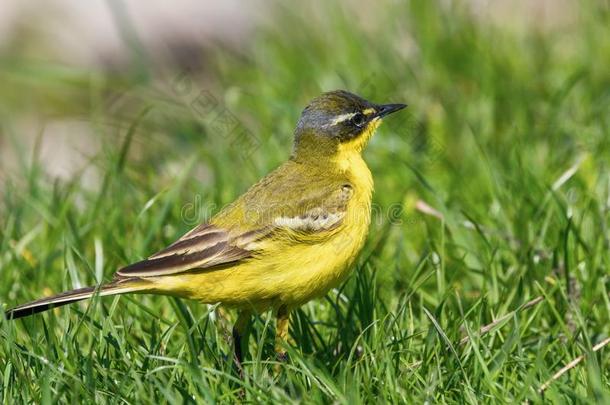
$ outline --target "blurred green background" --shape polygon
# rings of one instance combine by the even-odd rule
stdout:
[[[341,288],[303,307],[292,319],[291,336],[296,341],[282,376],[271,373],[273,322],[264,314],[255,325],[244,382],[231,370],[228,334],[232,314],[164,297],[141,296],[99,299],[14,323],[0,321],[0,397],[5,402],[231,402],[236,400],[294,402],[610,402],[609,349],[591,350],[609,336],[610,215],[610,3],[606,1],[364,1],[286,3],[273,1],[211,3],[190,1],[142,3],[116,0],[82,3],[59,0],[36,6],[10,1],[0,16],[0,302],[9,307],[41,296],[110,279],[116,268],[149,255],[219,210],[290,155],[293,128],[304,105],[325,90],[346,89],[379,103],[405,102],[410,108],[386,120],[364,154],[375,179],[373,223],[368,241],[351,278]],[[586,359],[541,393],[537,390],[561,367],[582,354]],[[490,333],[480,337],[476,330],[508,313]],[[529,309],[520,306],[538,296],[545,300]]]

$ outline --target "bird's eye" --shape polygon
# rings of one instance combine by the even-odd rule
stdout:
[[[357,112],[351,119],[351,123],[357,127],[360,128],[366,123],[366,118],[363,113]]]

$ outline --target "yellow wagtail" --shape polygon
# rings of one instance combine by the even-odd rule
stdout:
[[[222,210],[209,221],[196,227],[170,246],[144,260],[120,269],[109,284],[69,291],[19,306],[6,312],[7,319],[15,319],[92,297],[128,293],[153,293],[187,298],[210,304],[219,303],[240,310],[233,329],[235,360],[240,367],[242,359],[242,338],[253,314],[271,309],[277,314],[276,349],[280,358],[285,357],[284,341],[288,333],[290,311],[310,300],[322,295],[345,279],[366,238],[370,222],[373,179],[361,153],[384,116],[404,108],[404,104],[377,105],[346,91],[332,91],[315,98],[303,111],[296,127],[293,153],[289,160],[258,182],[232,204]]]

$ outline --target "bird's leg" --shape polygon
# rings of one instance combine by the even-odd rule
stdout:
[[[284,363],[287,359],[287,353],[285,348],[287,343],[287,339],[289,330],[289,319],[290,313],[286,306],[282,306],[278,309],[277,314],[276,336],[275,343],[275,348],[277,360]]]
[[[242,365],[243,359],[243,350],[244,346],[247,346],[247,334],[250,323],[251,312],[246,310],[239,311],[238,317],[233,327],[232,336],[233,336],[234,354],[234,362],[241,378],[243,379],[243,369]]]

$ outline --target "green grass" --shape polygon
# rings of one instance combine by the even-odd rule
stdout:
[[[507,402],[610,403],[610,346],[593,353],[592,347],[610,335],[610,68],[610,9],[607,2],[585,2],[568,26],[554,30],[512,30],[473,16],[465,6],[442,6],[426,0],[356,8],[329,4],[295,9],[278,6],[271,17],[276,24],[259,28],[242,51],[229,51],[220,46],[202,50],[202,71],[179,72],[155,67],[144,55],[123,73],[90,72],[42,61],[12,49],[0,55],[0,148],[10,148],[17,165],[2,172],[0,215],[0,302],[8,307],[50,293],[109,279],[116,268],[155,252],[224,205],[289,156],[293,127],[304,104],[322,91],[343,87],[379,102],[408,102],[408,112],[388,118],[365,152],[376,182],[374,219],[368,242],[350,278],[341,288],[304,306],[292,317],[290,359],[279,376],[273,374],[273,321],[266,313],[255,321],[244,382],[231,369],[229,331],[233,315],[211,314],[212,308],[171,298],[141,295],[99,299],[15,322],[0,321],[0,399],[5,403],[234,402],[242,394],[251,402],[356,403],[503,403]],[[78,171],[59,181],[47,175],[37,147],[23,141],[23,120],[77,120],[90,126],[91,139],[101,146]],[[550,385],[542,396],[537,390],[559,369],[581,354],[586,359]],[[237,121],[242,135],[227,131],[215,120],[221,111]],[[506,319],[481,337],[476,331],[507,313]],[[422,201],[442,214],[442,219],[421,211]],[[540,295],[545,300],[528,309],[521,306]],[[87,181],[87,169],[100,176],[97,182]],[[208,103],[193,103],[203,91]]]

